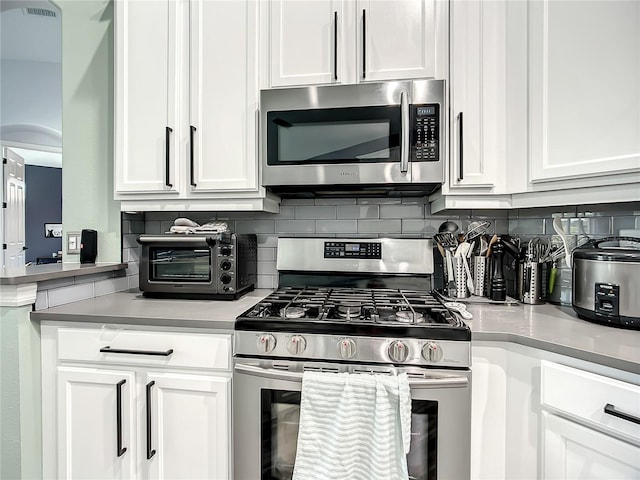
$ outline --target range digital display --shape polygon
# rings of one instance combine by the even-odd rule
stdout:
[[[356,243],[334,242],[324,242],[324,258],[345,258],[378,259],[382,259],[382,250],[381,243],[377,242],[364,242]]]

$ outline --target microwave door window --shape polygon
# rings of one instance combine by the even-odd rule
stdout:
[[[209,282],[211,279],[210,249],[176,248],[152,248],[150,252],[150,276],[152,281],[182,281]]]
[[[268,143],[267,161],[269,165],[288,164],[308,164],[398,162],[400,157],[400,111],[398,107],[356,107],[352,108],[275,112],[269,112],[267,129]]]

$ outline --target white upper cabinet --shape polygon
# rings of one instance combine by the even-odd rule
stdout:
[[[262,210],[277,211],[276,199],[259,186],[257,141],[258,83],[258,3],[253,0],[119,0],[115,2],[116,18],[116,72],[115,195],[123,210]]]
[[[479,1],[475,0],[462,0],[451,3],[451,30],[450,99],[451,103],[450,134],[451,141],[448,186],[453,189],[459,188],[480,187],[491,193],[504,176],[500,174],[505,162],[506,101],[505,88],[505,19],[506,3],[502,0]]]
[[[640,2],[620,0],[579,1],[545,0],[529,2],[529,87],[530,183],[537,183],[636,172],[633,176],[606,181],[610,183],[640,181],[640,59]]]
[[[447,5],[439,0],[270,0],[267,9],[269,36],[267,86],[272,87],[391,80],[438,77],[443,75],[447,59]]]
[[[345,13],[343,8],[346,3],[342,0],[279,0],[271,2],[269,11],[271,35],[270,56],[270,86],[283,86],[313,84],[325,84],[336,82],[342,77],[340,62],[343,58],[345,40]]]
[[[176,193],[180,182],[179,157],[177,136],[180,126],[180,121],[177,102],[179,97],[180,79],[179,61],[180,45],[178,33],[179,12],[179,2],[167,0],[146,1],[116,1],[115,73],[116,77],[115,142],[116,159],[115,166],[115,184],[117,193]]]

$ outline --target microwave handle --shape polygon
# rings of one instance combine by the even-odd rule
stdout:
[[[406,91],[402,91],[400,94],[401,114],[401,164],[400,166],[401,174],[405,175],[408,173],[409,159],[409,152],[410,148],[409,141],[409,125],[410,121],[409,114],[409,105]]]

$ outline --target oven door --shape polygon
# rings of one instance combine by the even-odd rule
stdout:
[[[296,451],[303,370],[310,369],[315,371],[392,374],[407,372],[410,378],[412,406],[411,448],[407,458],[410,479],[418,480],[455,479],[470,478],[470,370],[436,370],[410,367],[394,368],[310,362],[284,362],[237,358],[234,363],[234,458],[235,478],[263,480],[291,480]]]

